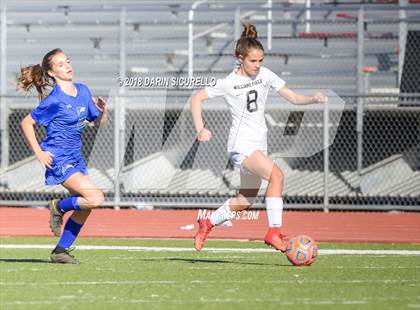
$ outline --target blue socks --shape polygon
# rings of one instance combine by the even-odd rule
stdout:
[[[64,230],[60,239],[57,246],[58,247],[68,250],[71,246],[77,237],[83,225],[75,222],[70,218],[69,218],[66,223],[64,227]]]
[[[65,224],[63,232],[54,252],[59,253],[63,252],[69,249],[76,239],[83,225],[75,222],[70,218],[69,218]],[[74,210],[78,211],[81,210],[80,206],[78,205],[77,200],[78,196],[72,196],[61,199],[58,204],[58,209],[63,213]]]
[[[65,213],[72,210],[81,210],[80,206],[78,205],[77,200],[78,196],[71,196],[61,199],[58,203],[58,207],[62,213]]]

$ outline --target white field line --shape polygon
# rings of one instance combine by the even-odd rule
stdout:
[[[82,245],[77,246],[77,250],[111,250],[134,251],[166,252],[195,252],[195,248],[182,247],[159,247],[137,246],[113,246],[91,245]],[[319,249],[319,255],[395,255],[416,256],[420,256],[420,250],[362,250],[340,249]],[[232,253],[266,253],[277,252],[272,249],[250,248],[204,248],[203,252]],[[55,245],[19,244],[0,244],[0,249],[52,249]]]
[[[24,282],[20,281],[14,282],[0,282],[0,286],[47,286],[82,285],[86,286],[107,285],[149,285],[154,284],[166,286],[184,284],[253,284],[249,281],[245,280],[233,280],[201,281],[197,280],[177,281],[161,280],[163,281],[155,280],[121,280],[109,281],[103,280],[105,281],[60,281],[38,282]],[[264,281],[265,284],[364,284],[368,283],[373,284],[407,284],[414,283],[416,287],[419,286],[417,280],[392,279],[376,280],[301,280],[297,279],[295,280],[286,280]]]
[[[192,304],[197,303],[202,304],[203,302],[212,303],[243,303],[256,302],[266,304],[268,299],[252,298],[247,299],[239,298],[216,298],[211,299],[202,297],[197,299],[189,298],[191,299],[163,299],[156,295],[151,299],[130,299],[113,297],[112,299],[106,299],[106,304],[133,304],[146,303],[161,304],[165,303],[176,304]],[[270,299],[269,304],[274,303],[277,305],[340,305],[363,305],[375,303],[379,301],[384,301],[397,300],[401,302],[405,302],[405,298],[382,298],[378,297],[376,298],[364,298],[360,300],[339,299],[335,298],[325,299],[318,299],[288,298],[288,300]],[[56,304],[62,302],[66,299],[54,298],[55,299],[43,300],[16,301],[4,302],[3,305],[28,305],[51,304]],[[104,301],[104,299],[92,297],[86,298],[81,298],[77,296],[79,303],[87,303],[92,304],[93,302]],[[408,304],[407,307],[412,308],[418,308],[420,304]]]

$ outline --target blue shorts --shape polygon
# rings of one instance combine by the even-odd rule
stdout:
[[[63,183],[66,180],[72,175],[77,172],[81,172],[85,175],[89,174],[87,169],[86,164],[82,156],[76,158],[69,156],[62,156],[58,157],[53,157],[53,163],[51,168],[47,168],[45,172],[45,185],[55,185]]]

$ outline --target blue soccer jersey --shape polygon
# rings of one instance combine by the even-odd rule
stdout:
[[[82,145],[81,136],[86,123],[94,120],[101,114],[93,101],[92,96],[88,88],[82,84],[74,83],[77,90],[77,96],[72,96],[67,94],[62,91],[60,87],[56,83],[50,94],[30,113],[36,123],[46,128],[46,136],[40,145],[42,150],[51,152],[54,155],[52,169],[47,168],[46,173],[46,184],[49,185],[62,183],[66,179],[73,173],[77,171],[87,174],[87,170],[82,157],[81,149]]]

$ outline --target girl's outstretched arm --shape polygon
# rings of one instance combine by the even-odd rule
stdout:
[[[278,91],[279,95],[283,97],[293,104],[298,105],[305,105],[310,104],[323,103],[325,102],[325,98],[323,94],[319,92],[315,93],[312,97],[299,94],[293,91],[286,86],[284,86]]]

